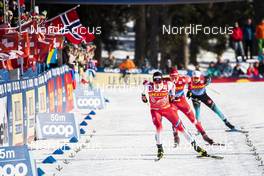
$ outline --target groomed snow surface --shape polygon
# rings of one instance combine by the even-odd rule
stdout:
[[[180,146],[176,148],[173,147],[173,137],[170,123],[164,118],[163,125],[162,139],[165,151],[165,155],[163,159],[157,162],[154,161],[157,151],[154,137],[155,129],[153,125],[147,104],[142,103],[140,98],[141,92],[140,88],[119,89],[105,90],[104,94],[110,101],[105,110],[98,111],[93,120],[88,122],[88,135],[82,137],[79,144],[74,144],[73,148],[77,146],[83,146],[82,150],[77,153],[75,157],[68,159],[69,163],[66,164],[62,162],[68,155],[60,156],[58,162],[52,165],[41,164],[40,161],[52,150],[37,150],[33,152],[38,161],[37,165],[44,169],[48,176],[49,175],[78,176],[147,176],[151,175],[156,176],[203,176],[207,175],[228,176],[259,176],[264,175],[264,166],[259,166],[264,155],[264,83],[229,83],[225,84],[214,84],[210,85],[207,92],[214,100],[228,118],[235,125],[244,128],[249,131],[247,138],[245,134],[232,132],[225,132],[226,128],[219,118],[203,104],[201,111],[202,123],[209,136],[217,142],[226,143],[225,147],[214,146],[214,147],[207,146],[200,136],[195,136],[200,145],[207,149],[209,153],[224,156],[224,160],[218,160],[207,158],[199,159],[182,135],[180,135],[181,141]],[[196,130],[182,113],[179,114],[186,127],[192,134],[196,134]],[[60,171],[55,169],[59,165],[64,168]],[[80,119],[82,114],[78,114]]]

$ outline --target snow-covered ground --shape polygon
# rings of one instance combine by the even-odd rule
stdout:
[[[163,131],[162,135],[165,152],[165,158],[157,162],[154,161],[156,153],[156,149],[154,135],[155,130],[151,120],[149,110],[147,105],[142,103],[140,99],[140,89],[136,88],[121,90],[109,90],[104,92],[105,96],[109,98],[110,102],[105,110],[97,111],[97,114],[87,127],[93,136],[83,136],[80,144],[74,144],[73,148],[78,145],[83,147],[81,151],[77,153],[75,157],[68,160],[69,164],[63,163],[63,156],[55,165],[46,165],[38,163],[38,165],[46,171],[47,175],[53,174],[67,176],[86,176],[90,175],[95,176],[147,176],[151,175],[158,176],[196,176],[201,175],[238,176],[259,176],[264,175],[264,166],[258,166],[262,162],[255,159],[259,157],[264,158],[264,120],[263,116],[264,112],[264,83],[230,83],[226,84],[213,84],[209,86],[208,93],[212,97],[232,123],[249,131],[248,136],[240,133],[231,133],[225,132],[226,128],[217,116],[204,106],[202,106],[202,122],[209,136],[218,142],[225,143],[226,147],[210,147],[205,145],[200,136],[196,136],[199,143],[211,153],[224,156],[224,160],[204,159],[200,159],[196,158],[196,154],[189,146],[181,135],[181,145],[177,148],[173,148],[173,139],[170,125],[167,120],[163,120]],[[180,113],[186,127],[194,134],[196,131],[191,125],[189,121]],[[49,151],[41,150],[37,150],[33,152],[35,157],[42,158]],[[59,172],[54,168],[60,166],[64,168]],[[253,150],[252,150],[255,146],[257,156]],[[86,140],[90,140],[88,144]]]

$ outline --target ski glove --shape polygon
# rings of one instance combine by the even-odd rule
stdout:
[[[142,97],[141,98],[144,103],[147,103],[148,101],[146,95],[142,94]]]
[[[186,95],[189,100],[192,96],[192,92],[189,90]]]

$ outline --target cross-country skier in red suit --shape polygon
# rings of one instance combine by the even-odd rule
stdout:
[[[149,102],[150,106],[150,111],[152,118],[153,124],[154,124],[156,128],[156,132],[155,137],[158,150],[157,156],[159,160],[163,155],[164,151],[163,150],[160,133],[162,129],[162,117],[164,117],[170,121],[173,127],[183,134],[185,138],[189,141],[194,148],[194,150],[200,154],[202,156],[208,156],[207,152],[197,145],[194,139],[191,134],[186,131],[181,121],[178,116],[177,112],[177,108],[171,104],[171,102],[174,98],[175,90],[174,85],[172,82],[163,80],[162,73],[156,71],[153,75],[153,82],[148,82],[144,84],[144,90],[142,94],[142,101],[145,103]]]
[[[193,123],[198,131],[202,136],[205,141],[212,145],[214,142],[213,140],[208,137],[200,122],[196,120],[194,113],[191,108],[186,99],[184,93],[185,86],[191,82],[191,78],[189,76],[185,75],[179,75],[179,74],[176,68],[173,68],[170,73],[169,75],[170,77],[170,81],[174,83],[175,91],[175,95],[172,104],[176,106],[179,110],[185,114],[191,122],[192,123]],[[179,143],[179,139],[178,132],[176,128],[173,128],[174,140],[176,147]]]

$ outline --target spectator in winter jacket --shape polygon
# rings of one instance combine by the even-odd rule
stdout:
[[[258,58],[259,62],[263,61],[264,59],[264,48],[263,48],[261,53],[259,53]]]
[[[230,77],[232,74],[233,69],[231,65],[230,66],[230,61],[227,59],[224,64],[224,69],[222,75],[224,77]]]
[[[244,61],[244,54],[245,56],[244,52],[242,40],[243,40],[243,32],[241,28],[239,26],[238,22],[235,22],[235,27],[233,29],[231,36],[232,44],[233,42],[233,47],[235,51],[237,63],[238,61],[239,63],[238,56],[241,56],[243,61]]]
[[[257,26],[256,31],[256,36],[258,44],[258,50],[259,54],[262,53],[264,46],[264,19],[262,19],[261,23]]]
[[[220,71],[216,68],[216,64],[214,62],[210,62],[209,66],[206,72],[207,72],[207,76],[212,77],[216,77],[220,76]]]
[[[255,65],[251,64],[250,64],[247,70],[247,76],[251,78],[258,78],[259,76],[259,69],[258,71],[259,67],[259,63],[257,62],[255,63],[253,64]]]
[[[233,70],[232,77],[240,77],[244,75],[244,73],[240,67],[240,65],[241,64],[237,63]]]
[[[262,60],[259,65],[259,75],[262,77],[264,77],[264,60]]]
[[[126,75],[130,74],[129,71],[129,70],[137,68],[136,67],[133,61],[133,60],[130,59],[128,55],[126,58],[119,66],[120,71],[122,74],[121,78],[124,78],[125,80]]]
[[[252,23],[252,19],[250,18],[247,19],[247,24],[244,26],[243,31],[244,46],[246,59],[248,59],[248,50],[249,52],[250,59],[254,58],[253,57],[253,49],[254,35],[255,31],[254,27]]]

